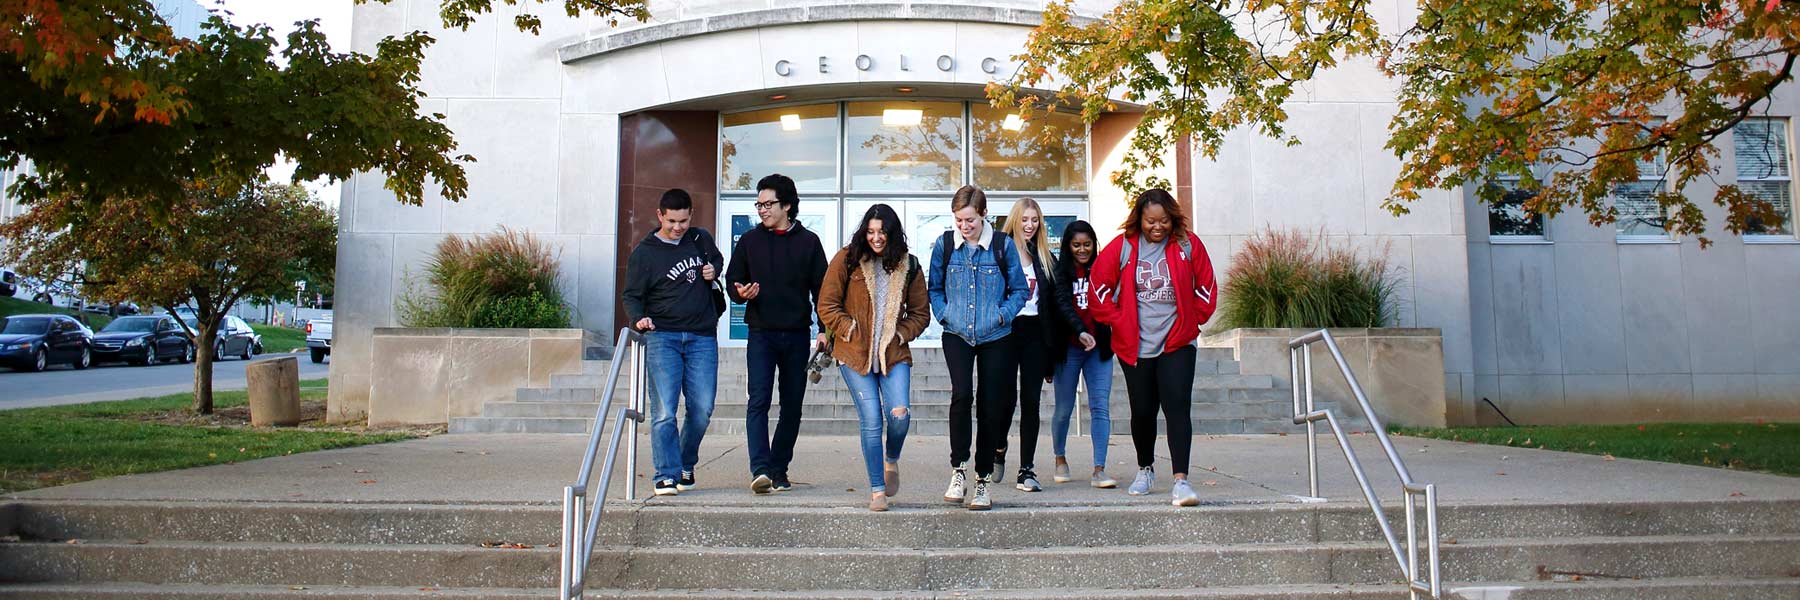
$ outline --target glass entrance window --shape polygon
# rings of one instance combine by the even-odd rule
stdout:
[[[1053,250],[1066,223],[1087,216],[1086,180],[1089,175],[1087,129],[1077,116],[1060,114],[1021,120],[979,101],[886,99],[758,109],[721,115],[719,214],[715,223],[723,251],[729,256],[736,237],[756,226],[754,183],[773,172],[794,177],[801,197],[800,222],[820,236],[827,257],[838,253],[868,207],[881,202],[893,206],[905,225],[910,252],[926,266],[933,246],[953,226],[949,205],[954,190],[970,182],[989,192],[989,222],[998,225],[1019,197],[1035,197],[1042,207]],[[746,335],[742,306],[735,305],[720,322],[721,344],[741,347]],[[942,334],[934,320],[921,338],[921,345],[934,347]]]
[[[954,191],[964,183],[964,133],[963,102],[880,101],[848,103],[846,109],[846,157],[850,191]]]
[[[1061,113],[1034,116],[1029,122],[1013,112],[972,102],[971,113],[973,125],[972,138],[975,185],[991,191],[1085,191],[1088,177],[1087,128],[1077,115]]]
[[[720,160],[721,191],[754,191],[756,181],[769,174],[780,173],[792,178],[800,192],[833,192],[837,191],[838,125],[838,108],[836,103],[788,107],[727,114],[722,117]]]

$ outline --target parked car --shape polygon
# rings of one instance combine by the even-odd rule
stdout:
[[[113,362],[122,361],[141,366],[166,361],[192,362],[195,351],[181,327],[172,317],[161,315],[157,316],[129,316],[115,319],[93,336],[93,361],[98,362]]]
[[[307,331],[306,344],[310,351],[312,362],[316,364],[323,362],[326,357],[330,355],[333,325],[332,315],[328,313],[307,323],[305,330]]]
[[[220,325],[216,330],[214,342],[214,357],[220,359],[230,356],[235,356],[248,361],[260,350],[261,343],[260,336],[245,322],[236,316],[227,316],[222,318]],[[190,316],[182,316],[181,318],[189,328],[198,331],[197,318]]]
[[[54,364],[68,364],[76,369],[85,369],[92,364],[92,331],[72,317],[58,314],[25,314],[5,317],[0,330],[0,361],[15,370],[42,371]]]
[[[141,309],[137,304],[130,302],[125,302],[117,303],[116,310],[113,310],[113,305],[104,302],[88,303],[81,308],[85,312],[104,314],[110,314],[122,316],[137,315],[141,313]]]
[[[0,270],[0,297],[14,297],[19,291],[19,278],[17,274],[10,270]]]

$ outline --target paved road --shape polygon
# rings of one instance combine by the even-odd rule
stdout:
[[[0,410],[157,396],[191,391],[193,383],[193,364],[164,364],[143,367],[109,362],[81,371],[59,365],[40,373],[17,372],[0,369]],[[245,361],[229,359],[214,364],[214,390],[240,390],[246,388]],[[292,354],[299,359],[301,380],[327,377],[329,364],[313,364],[305,354]],[[254,360],[263,360],[282,355],[260,355]]]

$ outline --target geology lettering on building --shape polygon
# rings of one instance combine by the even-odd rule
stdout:
[[[957,65],[956,59],[949,55],[938,55],[927,68],[934,68],[943,72],[953,72]],[[856,70],[867,72],[877,67],[877,58],[867,54],[859,54],[853,59],[852,64]],[[980,60],[980,69],[985,73],[992,75],[999,75],[1002,65],[997,59],[989,57]],[[794,63],[785,59],[774,62],[774,70],[777,75],[783,77],[792,76],[795,72]],[[829,56],[818,56],[817,61],[818,73],[830,74],[834,64]],[[912,58],[904,54],[900,54],[897,61],[898,69],[902,71],[913,71],[915,64]]]

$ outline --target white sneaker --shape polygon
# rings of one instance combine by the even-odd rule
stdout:
[[[1091,479],[1090,485],[1095,488],[1106,489],[1111,489],[1117,487],[1117,481],[1112,478],[1102,469],[1094,472]]]
[[[968,509],[975,511],[983,511],[988,510],[992,507],[991,499],[989,495],[989,484],[988,477],[979,477],[974,487],[974,490],[970,497]]]
[[[1190,484],[1186,479],[1176,479],[1172,487],[1172,505],[1177,506],[1188,507],[1200,505],[1200,501]]]
[[[954,469],[948,486],[944,494],[943,499],[947,502],[956,503],[961,504],[967,496],[967,481],[966,466]]]
[[[1128,494],[1136,496],[1148,495],[1155,480],[1155,475],[1152,467],[1142,467],[1138,472],[1133,482],[1128,489]]]

